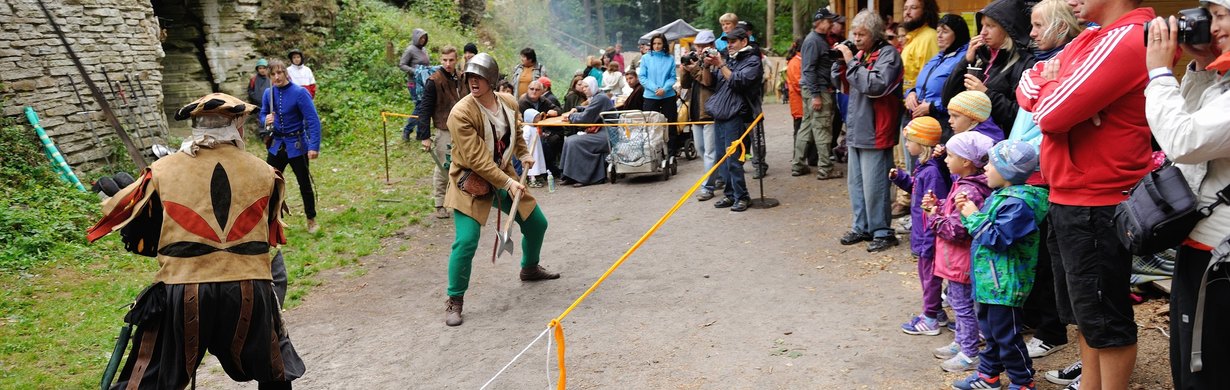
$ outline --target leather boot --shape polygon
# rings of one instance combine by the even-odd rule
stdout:
[[[540,265],[521,269],[520,276],[520,281],[534,281],[554,279],[558,279],[561,275],[557,273],[551,273],[547,271]]]
[[[449,296],[447,302],[445,322],[447,326],[457,326],[462,324],[463,320],[462,316],[463,300],[463,296]]]

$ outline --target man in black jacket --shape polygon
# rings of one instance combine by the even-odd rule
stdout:
[[[461,98],[469,93],[469,89],[462,84],[456,71],[457,59],[457,49],[451,45],[442,48],[440,56],[441,68],[430,76],[424,84],[423,99],[416,107],[413,114],[418,117],[417,122],[416,139],[420,141],[424,149],[435,154],[439,162],[446,162],[452,138],[447,127],[447,118],[453,107]],[[448,172],[436,167],[433,171],[435,217],[441,219],[449,218],[451,213],[444,208],[444,197],[448,182]],[[430,128],[433,121],[438,131],[433,142]]]
[[[763,68],[758,50],[749,45],[748,32],[740,27],[735,27],[722,38],[727,41],[727,53],[720,56],[707,56],[704,62],[714,68],[713,75],[717,88],[705,105],[705,110],[713,116],[719,150],[726,150],[734,142],[740,138],[747,127],[753,120],[763,97]],[[725,196],[714,204],[715,208],[731,208],[731,211],[741,212],[749,208],[751,200],[747,190],[743,164],[739,156],[728,156],[718,172],[726,183]]]

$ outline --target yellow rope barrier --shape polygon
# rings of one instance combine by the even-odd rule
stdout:
[[[380,114],[383,122],[387,122],[389,117],[412,118],[418,119],[418,116],[407,114],[397,113],[393,112],[381,111]]]
[[[690,197],[721,165],[728,158],[738,150],[740,160],[742,160],[746,150],[742,141],[763,118],[761,113],[748,127],[739,139],[734,140],[720,159],[677,200],[675,204],[614,263],[579,297],[565,310],[557,317],[549,321],[549,328],[554,328],[554,337],[557,343],[558,365],[559,372],[558,389],[562,390],[566,389],[565,342],[562,321],[582,302],[592,293],[671,217]]]

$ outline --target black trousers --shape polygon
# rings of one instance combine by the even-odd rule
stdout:
[[[655,111],[663,114],[666,118],[667,122],[676,122],[678,118],[678,110],[677,99],[674,97],[659,99],[644,99],[643,111]],[[669,138],[668,139],[668,150],[671,155],[675,155],[682,146],[682,140],[679,133],[678,126],[671,125],[668,129]]]
[[[1048,234],[1050,229],[1048,220],[1044,219],[1038,227],[1040,236],[1044,238],[1038,252],[1034,287],[1024,306],[1024,313],[1025,323],[1035,328],[1034,337],[1052,345],[1060,345],[1068,343],[1066,325],[1059,319],[1057,308],[1054,272],[1050,250],[1046,247]]]
[[[309,168],[309,160],[306,154],[293,158],[287,158],[287,153],[284,149],[279,151],[276,155],[272,154],[268,155],[266,162],[279,171],[284,173],[287,165],[290,165],[296,177],[304,205],[304,212],[307,219],[315,219],[316,213],[314,188],[312,179]]]
[[[546,160],[547,168],[555,178],[562,177],[562,170],[560,166],[565,136],[569,133],[571,128],[561,127],[543,127],[543,153]]]
[[[1204,272],[1212,257],[1210,252],[1196,249],[1184,245],[1179,248],[1171,291],[1170,314],[1171,335],[1170,340],[1170,354],[1171,370],[1174,388],[1182,390],[1193,389],[1230,389],[1230,309],[1230,264],[1222,264],[1210,271],[1206,291],[1202,340],[1202,371],[1193,373],[1190,369],[1192,342],[1198,294]]]
[[[133,345],[116,385],[111,389],[125,389],[131,381],[139,380],[138,389],[182,389],[189,385],[206,351],[217,357],[227,375],[237,381],[256,380],[262,389],[290,389],[290,381],[302,376],[305,369],[285,330],[271,282],[267,280],[244,280],[244,281],[191,284],[157,285],[146,294],[157,294],[156,298],[143,300],[133,310],[155,309],[158,313],[139,325],[132,339]],[[145,363],[143,373],[137,368],[139,362]],[[139,371],[141,378],[134,378]]]

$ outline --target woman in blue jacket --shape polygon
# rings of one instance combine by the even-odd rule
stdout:
[[[953,133],[948,121],[949,116],[942,95],[944,85],[956,65],[965,56],[970,38],[967,22],[960,15],[948,14],[941,18],[937,31],[938,54],[925,64],[920,73],[919,82],[907,92],[905,100],[906,109],[911,112],[911,117],[929,116],[938,120],[942,128],[941,144],[947,141]]]
[[[676,63],[674,59],[669,53],[669,44],[663,33],[652,36],[650,46],[651,50],[642,57],[637,72],[638,77],[644,89],[643,96],[645,100],[643,110],[660,112],[665,116],[668,122],[676,122],[678,114],[678,110],[674,85],[676,81]],[[679,136],[677,132],[677,126],[670,126],[669,131],[668,147],[670,156],[675,156],[679,149]]]

